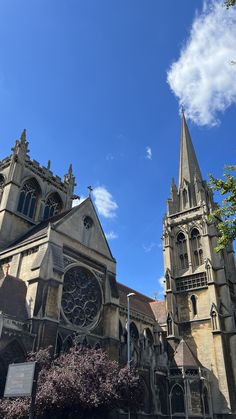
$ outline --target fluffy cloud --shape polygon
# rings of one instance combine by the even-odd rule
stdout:
[[[86,198],[83,196],[79,197],[81,198],[77,198],[72,201],[72,207],[74,207],[82,203]]]
[[[118,238],[118,235],[113,231],[109,231],[111,232],[105,233],[105,235],[107,240],[113,240]]]
[[[178,98],[180,106],[184,106],[186,116],[199,125],[215,125],[219,122],[217,113],[225,111],[231,105],[236,103],[236,65],[232,65],[231,61],[236,60],[235,38],[236,40],[236,8],[233,7],[227,10],[224,5],[222,0],[209,0],[204,2],[203,11],[196,16],[193,22],[189,38],[181,51],[179,59],[171,65],[167,75],[167,80],[171,89]]]
[[[165,278],[163,277],[161,277],[158,279],[159,289],[158,295],[159,299],[163,299],[164,297],[164,284]]]
[[[158,279],[158,282],[162,290],[164,291],[164,283],[165,279],[166,278],[162,277]]]
[[[152,158],[152,151],[150,146],[147,146],[146,149],[146,157],[145,155],[146,159],[151,160]]]
[[[94,189],[92,193],[93,193],[94,198],[96,207],[97,207],[98,213],[106,218],[113,218],[116,216],[116,212],[118,208],[117,204],[114,200],[111,193],[103,186],[99,186]]]

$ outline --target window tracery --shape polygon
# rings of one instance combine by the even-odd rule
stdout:
[[[198,229],[194,228],[191,233],[191,240],[193,259],[193,265],[196,266],[200,266],[202,263],[203,265],[203,253],[201,241],[201,237],[199,232]]]
[[[43,218],[45,220],[57,214],[58,213],[62,210],[62,202],[60,196],[56,193],[52,193],[47,199],[45,205],[44,213]]]
[[[179,266],[181,269],[185,269],[188,268],[189,265],[188,260],[187,245],[185,235],[181,232],[180,232],[177,237],[177,246],[178,252]]]
[[[81,328],[91,327],[96,321],[98,317],[102,302],[102,296],[100,287],[98,281],[92,273],[86,268],[77,266],[72,268],[66,272],[64,279],[62,302],[62,307],[64,315],[69,322]]]
[[[179,385],[177,384],[173,386],[171,392],[171,406],[172,414],[177,413],[184,413],[185,409],[184,394],[182,387]]]
[[[24,183],[22,188],[20,194],[17,210],[18,211],[28,217],[32,219],[33,219],[35,214],[37,203],[38,198],[40,194],[40,189],[38,184],[36,180],[32,178],[31,178]]]

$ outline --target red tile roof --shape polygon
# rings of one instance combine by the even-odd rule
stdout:
[[[154,300],[130,288],[123,284],[119,283],[117,283],[120,301],[120,305],[126,308],[127,308],[127,294],[133,292],[136,294],[130,298],[130,309],[145,315],[148,316],[154,320],[155,320],[154,315],[149,303],[154,301]]]

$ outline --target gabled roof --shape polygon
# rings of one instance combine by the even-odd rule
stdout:
[[[181,138],[180,152],[179,173],[179,177],[178,190],[183,184],[184,180],[190,183],[194,183],[194,179],[195,175],[199,180],[202,180],[201,172],[199,166],[195,152],[192,142],[188,127],[186,121],[184,113],[182,112]]]
[[[60,220],[64,218],[73,208],[62,212],[48,219],[41,222],[33,227],[26,233],[25,233],[19,238],[8,246],[8,248],[10,248],[16,245],[20,244],[24,244],[33,239],[39,238],[40,237],[47,233],[48,228],[50,224]]]
[[[96,235],[96,239],[90,245],[91,248],[96,251],[115,261],[101,225],[100,221],[97,215],[96,210],[92,201],[90,197],[86,199],[78,205],[72,208],[62,212],[48,219],[41,222],[35,226],[31,228],[28,232],[23,234],[22,236],[8,246],[4,251],[13,247],[31,242],[47,235],[48,228],[52,225],[56,230],[62,234],[68,234],[76,240],[83,244],[88,245],[83,242],[83,235],[79,229],[79,224],[82,219],[83,221],[83,212],[84,210],[91,214],[94,222]],[[68,231],[68,227],[70,223],[72,227],[70,234]],[[73,218],[74,216],[74,224],[73,222]],[[94,245],[96,240],[96,246]]]
[[[185,366],[192,367],[196,368],[201,367],[201,364],[192,352],[186,342],[182,339],[179,344],[174,354],[171,364],[172,367],[180,367]]]

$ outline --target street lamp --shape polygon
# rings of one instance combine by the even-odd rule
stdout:
[[[128,368],[130,368],[131,357],[130,348],[130,297],[134,296],[136,294],[132,292],[128,294],[127,295],[127,312],[128,310],[127,317],[127,360]],[[128,415],[128,419],[130,419],[130,410],[129,408]]]
[[[127,320],[127,359],[128,367],[130,367],[131,358],[130,345],[130,297],[134,296],[136,294],[132,292],[132,293],[127,294],[127,307],[128,311]]]

